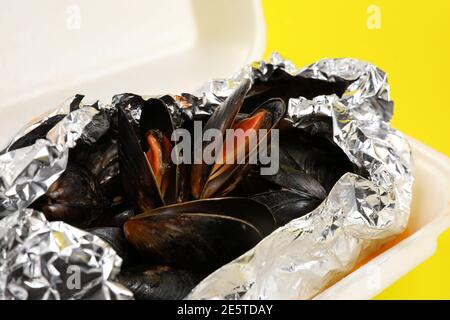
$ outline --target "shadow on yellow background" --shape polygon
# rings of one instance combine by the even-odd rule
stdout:
[[[352,0],[340,1],[325,0],[314,1],[262,0],[266,22],[267,34],[266,58],[274,49],[300,67],[325,57],[353,57],[373,63],[388,73],[391,90],[391,98],[395,101],[393,123],[394,127],[444,153],[450,155],[450,42],[450,0],[410,2],[381,0],[377,1]],[[380,299],[450,299],[450,230],[447,230],[440,238],[436,254],[376,297]]]

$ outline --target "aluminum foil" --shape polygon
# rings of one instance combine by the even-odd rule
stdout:
[[[102,134],[98,121],[102,119],[100,111],[103,107],[97,102],[90,104],[82,103],[82,96],[75,96],[56,109],[21,130],[0,156],[0,217],[5,217],[0,222],[0,299],[77,299],[82,298],[105,299],[120,299],[133,297],[129,291],[112,281],[120,270],[121,258],[103,241],[97,237],[61,222],[48,222],[42,214],[26,208],[35,200],[45,193],[49,187],[65,170],[69,154],[69,149],[75,146],[78,139],[94,141]],[[30,145],[13,150],[12,145],[25,134],[31,131],[50,118],[60,114],[64,115],[46,135],[45,139],[39,139]]]
[[[368,173],[368,179],[355,174],[347,173],[337,182],[324,202],[317,208],[306,216],[299,218],[280,228],[264,239],[254,248],[232,262],[222,267],[202,281],[187,298],[192,299],[310,299],[347,274],[380,246],[404,230],[408,223],[412,189],[411,154],[409,144],[402,134],[390,127],[389,121],[392,115],[393,105],[390,100],[386,74],[371,64],[353,59],[325,59],[299,70],[277,54],[273,54],[268,63],[262,62],[247,67],[230,79],[213,81],[204,86],[199,92],[208,100],[215,102],[217,98],[227,96],[242,78],[256,79],[265,77],[276,68],[281,68],[290,74],[331,81],[341,79],[353,81],[341,98],[335,95],[315,97],[312,101],[302,97],[289,99],[288,115],[297,126],[318,134],[325,129],[313,120],[327,118],[332,120],[331,134],[334,141],[347,155],[350,160]]]
[[[300,70],[275,53],[268,62],[255,63],[244,68],[231,78],[211,81],[194,93],[162,97],[169,105],[177,124],[212,112],[216,106],[228,96],[245,77],[254,80],[269,78],[274,70],[281,69],[290,74],[331,81],[344,80],[353,81],[341,98],[335,95],[315,97],[312,101],[300,96],[289,100],[288,115],[295,125],[316,134],[328,134],[356,165],[363,169],[365,177],[354,174],[345,174],[336,184],[325,201],[314,211],[277,230],[244,255],[216,271],[199,284],[187,298],[194,299],[304,299],[311,298],[352,270],[355,265],[373,252],[379,246],[404,230],[408,221],[412,183],[410,147],[404,137],[389,126],[393,107],[385,74],[372,65],[352,59],[325,59]],[[121,260],[111,248],[97,237],[61,222],[48,222],[42,214],[26,208],[44,193],[66,168],[69,151],[80,138],[94,143],[106,130],[103,115],[124,103],[134,119],[139,119],[140,111],[132,107],[130,101],[143,98],[129,94],[122,94],[113,98],[111,106],[98,103],[84,103],[83,96],[76,96],[19,132],[0,156],[0,218],[5,217],[0,222],[0,299],[128,299],[132,297],[130,292],[113,281],[120,270]],[[24,135],[55,115],[64,115],[44,138],[22,148],[13,148]],[[324,125],[319,119],[332,120]]]
[[[131,297],[131,293],[126,289],[110,280],[120,272],[121,259],[110,246],[95,236],[61,222],[48,222],[41,213],[28,209],[13,213],[0,221],[0,250],[2,256],[0,267],[0,299],[127,299]]]

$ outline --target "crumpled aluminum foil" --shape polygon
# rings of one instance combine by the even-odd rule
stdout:
[[[0,299],[128,299],[133,296],[128,290],[110,280],[119,273],[122,260],[109,245],[95,236],[62,222],[48,222],[41,213],[28,209],[13,213],[0,222],[0,245],[2,257],[0,267]]]
[[[310,299],[347,274],[380,246],[405,229],[408,223],[412,189],[411,154],[409,144],[402,134],[390,127],[389,122],[392,115],[393,105],[390,100],[386,74],[371,64],[353,59],[325,59],[299,70],[277,54],[273,54],[268,63],[264,62],[247,67],[230,79],[210,82],[199,91],[208,100],[217,101],[217,97],[227,96],[242,78],[255,79],[266,76],[270,64],[291,74],[331,81],[341,79],[353,81],[341,98],[335,95],[315,97],[312,101],[301,97],[289,99],[288,115],[296,125],[317,134],[322,130],[312,119],[327,117],[332,118],[332,134],[334,142],[345,152],[351,161],[367,171],[369,179],[348,172],[337,182],[324,202],[317,208],[306,216],[299,218],[280,228],[264,239],[254,248],[237,259],[214,272],[200,283],[187,298],[192,299]]]
[[[97,121],[96,116],[103,107],[97,102],[90,104],[83,104],[81,95],[68,100],[60,107],[20,131],[0,156],[0,218],[5,217],[0,222],[0,299],[77,299],[81,298],[102,299],[128,299],[132,297],[131,292],[112,281],[120,271],[121,259],[104,241],[97,237],[61,222],[48,222],[42,214],[26,208],[35,200],[45,193],[49,187],[64,171],[67,164],[70,148],[74,147],[78,139],[96,139],[99,133],[97,129],[87,130]],[[66,114],[47,134],[45,139],[39,139],[34,144],[7,152],[9,147],[18,139],[35,128],[44,121],[58,114]]]
[[[392,109],[386,77],[384,73],[372,65],[352,59],[326,59],[299,70],[275,53],[268,62],[260,62],[246,67],[229,79],[210,81],[192,95],[164,96],[173,102],[171,109],[177,122],[209,113],[233,91],[243,78],[266,79],[274,69],[280,68],[291,74],[331,81],[342,79],[353,81],[343,96],[321,96],[310,100],[300,97],[289,100],[288,113],[294,124],[315,134],[324,134],[327,129],[314,119],[326,117],[332,120],[332,135],[334,140],[355,164],[367,171],[369,179],[353,174],[346,174],[338,181],[325,201],[313,212],[277,230],[244,255],[216,271],[199,284],[187,298],[196,299],[309,299],[351,271],[354,266],[392,237],[404,230],[408,221],[412,182],[410,148],[405,138],[389,126]],[[50,117],[59,114],[68,114],[48,134],[46,138],[24,148],[0,153],[0,217],[7,217],[0,221],[0,299],[75,299],[84,298],[107,299],[128,299],[132,297],[130,292],[113,281],[120,268],[121,260],[110,247],[97,237],[61,222],[47,222],[42,214],[26,208],[47,190],[66,168],[69,150],[80,138],[94,141],[101,132],[95,132],[98,110],[112,110],[125,94],[114,97],[112,105],[84,104],[80,95],[75,97],[20,132],[9,145]],[[80,277],[74,278],[77,269]],[[138,111],[133,117],[140,117]]]

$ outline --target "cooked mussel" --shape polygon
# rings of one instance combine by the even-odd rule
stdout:
[[[135,299],[142,300],[179,300],[184,298],[195,286],[201,279],[199,275],[184,269],[175,269],[168,266],[137,266],[123,270],[118,277],[119,282],[133,292]]]
[[[252,165],[248,173],[244,176],[236,187],[228,196],[246,197],[250,197],[257,194],[275,191],[281,190],[282,188],[281,186],[268,180],[261,177],[259,167],[255,165]]]
[[[252,196],[251,198],[266,205],[271,211],[276,221],[277,227],[281,227],[292,220],[303,216],[315,209],[322,201],[307,193],[298,191],[282,190],[278,190],[276,191],[265,192]]]
[[[181,169],[171,158],[173,146],[171,139],[174,127],[170,112],[164,102],[159,99],[150,99],[142,106],[139,124],[136,128],[124,110],[120,109],[118,122],[119,132],[119,147],[120,163],[123,184],[125,188],[125,193],[136,211],[140,212],[163,205],[182,201],[184,197],[182,184]]]
[[[130,121],[124,111],[118,109],[119,147],[120,171],[125,194],[130,203],[137,212],[142,212],[150,208],[154,208],[163,205],[163,201],[160,192],[148,161],[141,148],[139,140]]]
[[[199,200],[157,208],[136,216],[125,223],[124,228],[126,238],[144,257],[160,263],[185,268],[190,268],[207,273],[230,261],[251,248],[275,228],[275,221],[269,209],[256,201],[246,198],[220,198]]]
[[[100,188],[100,190],[105,200],[105,211],[112,213],[118,213],[122,211],[126,208],[125,203],[124,191],[123,191],[120,173],[117,137],[117,132],[111,130],[93,144],[87,144],[82,141],[79,142],[75,148],[70,151],[69,160],[86,169],[96,180]]]
[[[132,218],[135,214],[134,209],[128,208],[120,212],[110,211],[104,209],[102,214],[94,221],[89,226],[93,228],[102,227],[117,227],[122,228],[124,224],[128,219]]]
[[[174,164],[172,157],[173,143],[171,139],[174,128],[172,117],[164,101],[160,99],[150,99],[141,107],[141,115],[138,127],[134,126],[133,122],[123,109],[119,109],[119,145],[123,183],[127,197],[137,212],[142,212],[162,205],[185,201],[189,198],[186,186],[189,176],[186,167]],[[211,144],[215,144],[214,149],[221,151],[215,155],[216,161],[212,164],[202,161],[193,164],[190,173],[190,187],[193,198],[210,198],[216,196],[223,196],[231,192],[248,170],[248,160],[256,151],[261,141],[270,139],[270,130],[276,127],[284,115],[285,111],[285,104],[279,99],[271,99],[260,106],[252,113],[236,120],[239,109],[250,86],[250,81],[245,81],[237,90],[216,109],[204,126],[203,130],[216,129],[222,134],[222,140],[210,142],[200,142],[202,149],[211,148]],[[256,146],[249,144],[248,129],[267,129],[267,136],[259,136]],[[235,145],[233,140],[226,140],[225,133],[227,129],[241,130],[244,138]],[[240,159],[236,159],[240,154],[244,156]],[[232,142],[235,147],[229,148]],[[237,138],[233,135],[231,139]]]
[[[279,151],[280,167],[278,174],[270,176],[262,176],[262,177],[283,187],[307,193],[319,199],[324,199],[334,185],[341,176],[347,172],[354,172],[356,169],[342,150],[332,141],[326,137],[318,135],[314,135],[285,123],[280,129],[280,147]]]
[[[171,137],[174,130],[174,126],[172,117],[165,103],[159,99],[149,99],[143,108],[141,114],[140,122],[141,144],[146,157],[150,166],[152,174],[164,203],[169,204],[177,202],[177,198],[180,193],[180,185],[181,179],[179,170],[179,166],[175,164],[171,157],[172,155],[173,143]]]
[[[220,105],[219,105],[205,125],[204,130],[214,129],[219,131],[223,135],[222,140],[202,143],[202,150],[209,149],[219,149],[220,151],[216,156],[215,163],[209,164],[204,162],[198,163],[193,163],[191,171],[191,190],[192,196],[196,199],[224,196],[231,192],[236,186],[249,169],[249,163],[248,159],[255,153],[263,140],[267,141],[270,137],[270,130],[276,127],[285,114],[285,104],[279,99],[272,99],[267,101],[254,110],[249,116],[237,122],[236,117],[241,107],[246,94],[250,88],[250,81],[245,81]],[[259,136],[256,145],[250,146],[248,133],[251,129],[256,130],[263,129],[267,130],[267,136]],[[236,144],[234,142],[235,136],[231,136],[225,135],[225,131],[231,128],[242,134],[243,139]],[[235,146],[229,149],[228,144]],[[243,156],[239,159],[237,158],[239,154]]]
[[[49,221],[61,220],[78,227],[88,227],[94,220],[100,216],[103,211],[104,205],[104,201],[97,182],[90,173],[83,168],[75,164],[69,163],[65,171],[49,188],[45,195],[39,198],[33,205],[33,207],[43,212]]]
[[[252,198],[268,206],[277,221],[277,225],[281,226],[294,219],[302,216],[314,210],[326,197],[339,178],[347,172],[355,172],[355,168],[341,149],[332,141],[325,136],[311,134],[301,129],[293,127],[289,122],[283,121],[280,127],[279,170],[275,175],[253,176],[253,180],[260,185],[259,189],[266,188],[270,189],[252,196]],[[260,180],[267,180],[265,186]]]

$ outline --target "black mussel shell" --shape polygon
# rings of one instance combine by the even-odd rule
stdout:
[[[122,265],[126,265],[129,263],[130,251],[130,247],[127,241],[124,236],[122,228],[114,227],[103,227],[99,228],[90,228],[85,230],[97,236],[109,244],[122,259],[123,261]]]
[[[327,193],[322,185],[314,176],[309,174],[302,170],[297,169],[293,167],[286,165],[281,161],[279,169],[277,174],[270,176],[265,176],[264,178],[269,181],[283,187],[284,188],[297,191],[306,193],[313,197],[317,199],[323,199],[326,197]]]
[[[271,130],[277,127],[279,123],[284,116],[285,115],[286,107],[283,101],[279,99],[270,99],[257,108],[251,116],[261,111],[267,111],[268,121],[260,128],[268,130],[268,135],[265,137],[259,137],[257,148],[249,151],[244,164],[235,164],[231,166],[223,166],[216,172],[211,173],[204,187],[202,198],[208,198],[214,195],[217,196],[225,196],[234,190],[243,177],[249,173],[251,167],[248,159],[269,142]]]
[[[260,172],[260,168],[255,165],[251,165],[248,173],[244,176],[236,187],[229,195],[231,197],[250,197],[257,194],[266,192],[273,191],[281,190],[281,186],[266,179],[262,178]]]
[[[318,135],[312,135],[298,128],[290,127],[280,131],[280,165],[294,169],[310,176],[319,182],[327,194],[341,176],[348,172],[355,172],[357,169],[351,162],[343,151],[332,141],[326,137]]]
[[[164,214],[203,213],[227,216],[245,221],[251,224],[264,236],[266,236],[272,232],[276,227],[276,223],[273,216],[266,206],[257,201],[248,198],[240,197],[226,197],[222,198],[214,198],[185,202],[181,204],[171,205],[157,208],[141,214],[135,217],[137,219],[142,219],[148,216]]]
[[[321,202],[320,200],[306,193],[289,191],[290,190],[279,190],[258,194],[251,197],[253,199],[264,204],[270,209],[276,221],[278,227],[280,227],[292,220],[303,216],[315,209]]]
[[[2,151],[0,153],[7,152],[26,147],[31,145],[35,143],[37,139],[42,139],[46,138],[47,133],[60,121],[67,115],[65,114],[57,114],[50,117],[41,123],[35,128],[24,135],[15,141]],[[80,104],[84,97],[83,95],[76,94],[69,106],[70,112],[78,109]]]
[[[112,212],[107,212],[107,209],[105,209],[105,212],[94,221],[91,225],[93,227],[115,227],[122,228],[125,222],[129,219],[135,216],[135,214],[133,209],[125,209],[117,213],[115,208]],[[126,206],[126,203],[123,205]]]
[[[146,215],[142,218],[136,217],[127,221],[124,226],[125,235],[127,239],[144,257],[165,264],[178,267],[187,268],[206,274],[229,262],[253,247],[264,237],[251,223],[229,216],[204,213],[161,213],[163,214]]]
[[[104,206],[104,201],[98,185],[96,181],[91,174],[81,167],[73,164],[69,163],[64,173],[51,185],[46,193],[33,204],[33,207],[43,212],[47,219],[51,221],[60,220],[81,228],[87,227],[102,214]]]
[[[69,106],[69,111],[71,112],[79,109],[80,107],[80,105],[84,97],[84,95],[76,94],[71,102]]]
[[[277,174],[261,176],[264,179],[278,185],[282,188],[305,193],[319,200],[324,199],[341,176],[348,172],[356,172],[358,169],[353,165],[345,154],[330,138],[326,136],[310,134],[302,129],[296,128],[284,121],[280,127],[279,170]]]
[[[335,79],[335,81],[328,81],[306,77],[301,75],[293,76],[281,69],[277,69],[273,70],[273,66],[267,66],[272,69],[267,72],[268,76],[263,77],[256,79],[248,93],[241,109],[241,112],[250,113],[259,105],[270,98],[281,98],[287,105],[290,98],[295,98],[304,97],[308,99],[312,99],[317,96],[335,94],[341,97],[348,87],[354,81],[350,81],[343,79]]]
[[[257,194],[274,191],[277,191],[281,189],[281,186],[268,180],[261,177],[258,166],[252,166],[249,172],[247,175],[243,176],[241,180],[234,190],[230,194],[231,197],[244,196],[249,197]]]
[[[223,135],[226,129],[230,129],[233,124],[245,97],[249,89],[251,84],[250,80],[245,80],[222,104],[218,106],[205,125],[203,129],[205,131],[211,129],[218,129]],[[193,197],[197,199],[201,197],[203,190],[213,166],[205,163],[198,164],[194,163],[191,167],[191,192]],[[201,145],[203,150],[211,144],[222,143],[218,141],[206,142],[202,142],[194,141],[194,145]]]
[[[176,202],[180,199],[177,198],[181,191],[181,175],[179,166],[175,165],[171,158],[172,152],[174,145],[171,139],[174,128],[173,120],[170,112],[163,100],[154,98],[146,101],[146,103],[143,107],[139,123],[140,138],[142,151],[146,153],[149,152],[149,146],[146,140],[148,133],[152,132],[153,135],[165,140],[168,144],[169,150],[166,151],[162,146],[162,154],[167,153],[166,157],[162,157],[163,162],[161,167],[163,172],[159,178],[154,170],[153,175],[156,179],[161,181],[158,185],[162,197],[165,204],[171,204]]]
[[[113,211],[121,210],[125,201],[124,191],[123,191],[120,173],[118,145],[117,138],[113,137],[118,134],[110,132],[104,136],[95,143],[91,145],[84,143],[79,143],[70,153],[70,159],[90,172],[96,178],[103,196],[108,203],[104,205],[110,208],[108,211]]]
[[[119,156],[120,170],[123,189],[128,201],[132,206],[136,212],[143,212],[149,209],[163,205],[163,201],[154,177],[150,169],[148,161],[141,148],[140,142],[132,125],[124,111],[120,109],[118,110],[119,150]]]
[[[258,126],[262,129],[269,129],[269,134],[264,138],[259,137],[257,148],[250,150],[246,146],[246,157],[242,163],[218,165],[197,164],[192,165],[191,176],[191,182],[192,194],[194,198],[210,198],[214,196],[224,196],[232,192],[239,182],[250,170],[249,161],[252,154],[256,153],[263,140],[267,142],[270,137],[270,129],[276,127],[285,114],[286,108],[284,102],[279,99],[270,99],[262,104],[247,117],[252,117],[258,115],[263,115]],[[226,129],[231,128],[234,124],[238,126],[240,122],[236,122],[237,115],[242,104],[243,98],[248,91],[250,82],[245,82],[217,108],[206,124],[203,130],[212,129],[218,129],[223,135]],[[209,144],[221,142],[214,141],[209,143],[203,143],[203,148],[208,147],[209,149]]]
[[[176,269],[166,266],[138,266],[122,270],[117,279],[123,285],[133,292],[135,299],[140,300],[179,300],[185,298],[201,279],[201,277],[190,271],[182,269]]]
[[[48,119],[43,122],[37,127],[18,139],[14,142],[1,153],[7,152],[26,147],[31,145],[35,143],[39,139],[44,139],[49,131],[60,121],[67,115],[64,114],[58,114]]]

